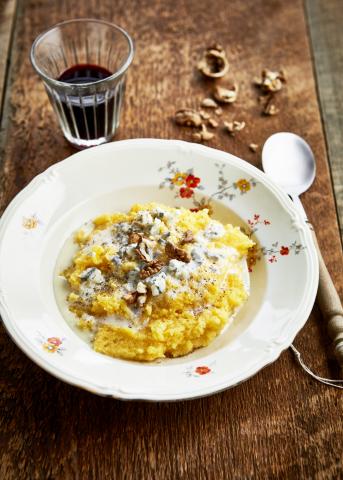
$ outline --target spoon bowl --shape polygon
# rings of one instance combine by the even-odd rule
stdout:
[[[315,179],[316,169],[314,154],[307,142],[297,135],[289,132],[280,132],[270,136],[264,145],[262,152],[262,161],[263,169],[268,175],[276,183],[292,196],[293,195],[298,196],[309,188]]]

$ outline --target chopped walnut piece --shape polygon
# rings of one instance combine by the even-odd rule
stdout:
[[[203,123],[200,131],[193,133],[192,137],[194,140],[198,140],[200,141],[205,140],[203,141],[211,140],[214,136],[214,134],[208,131],[205,125]]]
[[[222,87],[218,85],[216,86],[213,94],[215,99],[219,102],[222,103],[233,103],[236,101],[238,93],[238,85],[234,83],[231,87],[227,88]]]
[[[218,127],[218,123],[215,119],[211,118],[209,118],[208,123],[209,126],[213,128],[217,128]]]
[[[148,246],[144,240],[141,240],[135,250],[138,256],[143,260],[147,262],[151,262],[152,260],[152,258],[150,254]]]
[[[226,128],[230,135],[234,136],[236,132],[238,132],[244,129],[245,127],[245,122],[243,121],[237,121],[235,120],[231,122],[226,122],[225,120],[224,124]]]
[[[215,111],[215,113],[217,116],[221,116],[223,112],[222,108],[220,107],[218,107]]]
[[[279,113],[279,109],[273,104],[271,102],[271,98],[266,104],[264,108],[263,113],[268,116],[271,116],[276,115]]]
[[[170,242],[167,242],[165,248],[165,252],[169,258],[174,259],[176,259],[185,263],[189,263],[191,259],[187,252],[186,251],[182,249],[177,247]]]
[[[255,153],[257,151],[258,147],[258,145],[254,143],[252,143],[249,145],[249,149],[253,152]]]
[[[140,274],[140,278],[144,279],[159,272],[162,269],[163,265],[164,264],[157,260],[154,260],[141,269]]]
[[[283,70],[277,71],[271,71],[267,69],[263,69],[261,75],[261,79],[255,79],[254,83],[261,88],[264,92],[276,92],[282,89],[283,84],[286,80],[285,72]]]
[[[200,110],[200,114],[202,118],[202,119],[207,120],[211,117],[210,116],[207,112],[201,111]]]
[[[195,140],[201,141],[202,139],[201,133],[199,132],[194,133],[192,135],[192,139]]]
[[[126,302],[131,305],[132,304],[134,304],[136,302],[139,295],[138,292],[131,292],[129,293],[123,297]]]
[[[134,232],[130,232],[128,238],[128,243],[130,244],[134,243],[138,243],[142,240],[142,236],[138,233]]]
[[[202,123],[202,119],[200,113],[195,110],[191,109],[182,109],[178,111],[177,111],[175,115],[175,120],[178,125],[193,127],[200,127]]]
[[[199,61],[197,66],[199,71],[206,77],[215,78],[221,78],[226,74],[229,69],[229,63],[226,56],[225,52],[220,45],[216,45],[212,48],[208,48],[204,53],[203,58]]]
[[[194,242],[194,238],[193,234],[191,230],[186,230],[188,231],[185,231],[181,240],[180,241],[180,245],[183,245],[187,243],[191,243]]]
[[[217,108],[218,106],[218,104],[213,99],[209,98],[206,98],[202,100],[201,105],[202,107],[209,108]]]

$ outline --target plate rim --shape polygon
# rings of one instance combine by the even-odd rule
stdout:
[[[141,146],[156,146],[171,145],[179,147],[181,151],[186,149],[190,152],[209,152],[209,156],[216,156],[225,163],[239,167],[258,178],[275,196],[289,215],[297,220],[297,225],[306,241],[309,261],[308,266],[311,270],[311,287],[303,298],[302,309],[298,313],[296,319],[291,322],[294,326],[279,345],[275,345],[273,350],[269,351],[260,364],[254,364],[243,378],[229,385],[227,380],[213,386],[203,386],[199,388],[172,394],[151,392],[127,392],[119,387],[103,387],[81,379],[66,372],[61,368],[44,361],[16,328],[15,320],[11,315],[10,309],[7,305],[0,286],[0,313],[4,326],[10,337],[19,348],[36,364],[55,377],[69,384],[98,395],[124,400],[141,400],[155,402],[188,400],[205,397],[234,387],[244,382],[278,359],[282,352],[287,349],[306,322],[311,311],[316,297],[319,278],[319,269],[318,260],[311,232],[309,227],[285,192],[279,187],[262,171],[248,162],[228,152],[210,147],[181,140],[146,138],[115,141],[75,153],[52,165],[32,179],[11,201],[0,218],[0,250],[3,237],[8,223],[18,206],[22,204],[38,186],[40,182],[57,170],[63,169],[67,164],[77,161],[94,150],[109,150],[132,145]]]

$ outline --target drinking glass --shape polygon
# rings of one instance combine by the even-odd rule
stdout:
[[[109,141],[115,133],[119,125],[120,112],[125,89],[126,73],[132,61],[134,54],[133,41],[126,31],[112,23],[95,19],[76,19],[60,23],[39,35],[33,43],[31,51],[31,61],[34,68],[43,81],[46,90],[52,105],[56,113],[65,138],[77,148],[84,148],[98,145]]]

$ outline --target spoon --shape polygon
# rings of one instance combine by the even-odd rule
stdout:
[[[317,251],[319,263],[319,283],[317,297],[318,303],[323,315],[328,320],[328,332],[333,342],[334,352],[339,364],[343,369],[343,309],[339,296],[324,262],[318,244],[312,225],[307,220],[306,214],[300,200],[299,195],[309,189],[315,178],[316,169],[314,156],[312,151],[307,142],[297,135],[292,133],[280,132],[269,137],[265,143],[262,152],[262,163],[265,173],[291,197],[299,212],[304,218],[309,225],[312,232],[314,241]]]

